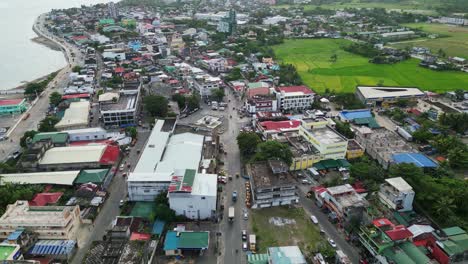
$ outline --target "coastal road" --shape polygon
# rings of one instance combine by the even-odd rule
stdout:
[[[221,140],[227,153],[225,161],[225,169],[228,175],[232,175],[233,179],[224,186],[224,203],[225,207],[223,219],[219,225],[219,229],[222,234],[222,254],[218,259],[218,263],[233,264],[246,263],[246,256],[242,249],[241,230],[248,230],[248,221],[243,220],[243,210],[246,209],[245,202],[245,181],[242,177],[236,178],[237,173],[241,174],[241,170],[240,155],[236,139],[241,127],[249,122],[248,118],[242,119],[237,115],[237,111],[232,108],[240,108],[243,104],[237,100],[230,89],[226,88],[226,97],[231,100],[226,109],[226,118],[227,122],[226,131],[221,137]],[[228,209],[231,205],[235,207],[235,218],[233,222],[228,221]],[[238,195],[237,202],[232,202],[231,196],[233,191],[237,191]],[[235,252],[237,248],[238,253]]]
[[[65,51],[64,55],[67,57],[71,56],[71,52],[77,55],[76,59],[72,59],[72,62],[58,72],[56,76],[49,84],[45,90],[32,104],[28,111],[21,116],[8,132],[9,139],[1,143],[0,148],[0,160],[5,160],[13,152],[20,149],[19,142],[26,131],[33,130],[37,130],[39,123],[46,115],[49,105],[49,97],[51,93],[58,90],[58,88],[64,88],[68,83],[68,75],[71,71],[72,67],[82,63],[83,56],[79,55],[81,53],[78,48],[54,36],[47,32],[43,25],[44,21],[44,17],[42,14],[34,24],[35,33],[37,32],[57,43],[62,42],[61,44],[56,44],[62,47]],[[22,119],[29,113],[29,117],[25,120]]]

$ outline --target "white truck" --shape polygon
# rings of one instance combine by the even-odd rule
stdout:
[[[229,206],[228,213],[228,217],[230,221],[230,222],[234,221],[235,211],[235,209],[232,205],[230,208]]]
[[[249,248],[251,252],[256,252],[256,235],[252,234],[250,234],[249,237]]]

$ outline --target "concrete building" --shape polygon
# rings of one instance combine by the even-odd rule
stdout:
[[[345,224],[350,223],[351,220],[356,220],[360,221],[363,213],[368,205],[368,202],[362,196],[358,194],[350,184],[346,184],[344,185],[336,186],[327,188],[321,187],[315,187],[314,191],[317,202],[320,207],[326,207],[332,212],[334,217],[340,222]]]
[[[274,139],[276,140],[283,135],[287,133],[295,132],[297,133],[302,122],[298,120],[285,120],[283,121],[267,121],[257,122],[256,125],[257,132],[261,134],[264,140],[269,140]]]
[[[347,139],[332,128],[333,123],[330,119],[324,118],[316,118],[314,119],[303,119],[300,127],[299,128],[299,135],[303,136],[305,139],[311,143],[313,147],[319,151],[322,160],[331,159],[344,159],[346,155],[348,143]]]
[[[226,33],[230,35],[232,34],[236,31],[237,25],[236,15],[236,11],[232,10],[230,10],[226,16],[221,18],[218,23],[217,30],[219,32]]]
[[[109,17],[114,18],[112,19],[117,19],[119,15],[119,12],[117,7],[114,2],[109,2],[107,5],[108,9],[108,13]]]
[[[394,40],[398,40],[411,38],[415,36],[415,32],[413,31],[398,31],[400,32],[396,32],[382,33],[381,36],[383,40],[389,40],[387,41]]]
[[[140,94],[141,84],[138,82],[127,82],[118,94],[104,94],[99,97],[101,119],[105,127],[110,127],[114,128],[132,126],[138,123],[137,117],[140,105]]]
[[[312,167],[316,163],[322,160],[320,153],[311,143],[301,136],[293,136],[285,135],[286,139],[290,146],[291,151],[293,155],[293,161],[289,169],[291,171],[300,170],[304,170]]]
[[[251,97],[246,100],[245,106],[247,107],[247,111],[252,114],[254,113],[261,112],[276,112],[278,109],[278,102],[275,95],[271,95],[269,94],[267,95],[256,95]],[[257,88],[260,89],[262,88]]]
[[[219,77],[214,77],[207,74],[203,74],[205,75],[199,75],[195,76],[193,83],[193,87],[202,97],[206,97],[211,96],[212,92],[213,91],[220,88],[220,84],[221,80]]]
[[[95,127],[93,128],[88,128],[72,130],[68,130],[64,131],[68,134],[70,143],[71,142],[82,141],[103,140],[107,138],[107,131],[104,129],[100,127]]]
[[[64,116],[62,118],[55,126],[57,130],[61,131],[69,129],[74,129],[87,128],[89,121],[90,101],[80,101],[78,102],[72,102],[69,107],[69,108],[65,110]]]
[[[27,201],[17,201],[13,204],[8,205],[5,212],[0,218],[0,238],[7,238],[9,234],[20,228],[25,228],[38,234],[38,239],[66,239],[75,240],[76,236],[76,232],[80,224],[80,211],[79,206],[29,206]]]
[[[396,103],[399,99],[416,100],[425,97],[425,93],[417,88],[397,87],[385,87],[357,86],[356,91],[356,95],[361,102],[368,106],[375,107],[386,107],[391,104]]]
[[[0,100],[0,115],[17,114],[22,113],[26,111],[27,107],[26,99],[4,99]]]
[[[419,111],[423,113],[427,113],[429,118],[434,121],[437,121],[440,116],[445,113],[460,113],[461,111],[448,105],[441,102],[436,101],[424,100],[418,100],[418,102],[416,108]]]
[[[358,158],[363,156],[365,152],[364,148],[355,140],[353,139],[349,140],[348,139],[348,143],[346,155],[346,159],[353,159]]]
[[[397,153],[407,153],[416,152],[413,148],[398,135],[395,133],[384,128],[375,129],[373,130],[367,127],[356,127],[355,130],[355,139],[365,150],[372,158],[377,160],[380,165],[382,165],[386,170],[393,161],[393,155]]]
[[[281,86],[276,88],[275,92],[278,102],[279,109],[283,111],[303,109],[307,109],[310,108],[314,100],[315,93],[307,87],[302,85],[303,86]]]
[[[266,162],[260,162],[251,164],[247,170],[250,176],[250,182],[252,187],[253,197],[253,204],[252,208],[263,208],[267,207],[292,204],[298,202],[299,197],[296,190],[296,182],[293,177],[289,174],[287,165],[284,162],[273,160]]]
[[[400,177],[385,179],[385,183],[381,184],[378,194],[380,201],[390,208],[399,212],[404,212],[413,210],[412,204],[415,196],[413,189],[404,179]]]
[[[190,219],[196,220],[209,219],[215,216],[217,200],[217,174],[206,174],[198,173],[194,170],[188,169],[186,170],[177,170],[172,177],[171,183],[168,188],[168,193],[170,208],[175,211],[177,215],[182,215]]]

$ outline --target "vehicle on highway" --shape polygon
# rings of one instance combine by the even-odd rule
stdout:
[[[242,230],[242,240],[246,241],[247,239],[247,231],[246,230]]]
[[[303,184],[310,185],[311,183],[312,182],[306,179],[304,179],[300,182]]]
[[[248,213],[245,209],[243,216],[244,220],[248,220]]]
[[[121,164],[119,168],[119,171],[123,171],[124,169],[124,164]]]
[[[218,176],[218,183],[226,184],[227,182],[227,177],[225,176]]]
[[[317,216],[311,215],[311,217],[310,217],[312,222],[315,224],[318,224],[318,219],[315,217]]]
[[[250,251],[255,252],[256,250],[256,235],[252,234],[250,235],[249,236],[249,241]]]
[[[30,117],[30,113],[26,113],[22,119],[22,120],[26,120]]]
[[[247,251],[248,248],[247,243],[248,242],[242,242],[242,247],[243,251]]]
[[[119,207],[122,207],[124,204],[124,200],[120,200],[119,205]]]
[[[235,209],[232,205],[230,208],[229,206],[228,213],[228,217],[230,221],[230,222],[234,221],[235,213]]]
[[[237,191],[233,191],[232,194],[232,201],[235,202],[237,201]]]
[[[328,237],[328,241],[330,245],[334,248],[338,247],[337,246],[333,239],[329,238]]]
[[[126,177],[128,174],[129,173],[125,172],[122,174],[122,177]]]

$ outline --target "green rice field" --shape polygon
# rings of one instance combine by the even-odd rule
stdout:
[[[337,92],[354,92],[356,85],[374,85],[395,86],[418,87],[423,90],[428,90],[438,92],[449,91],[468,87],[468,74],[461,72],[440,72],[434,71],[424,68],[418,66],[419,61],[415,59],[411,59],[403,62],[391,65],[380,65],[369,63],[367,58],[344,51],[339,47],[342,45],[348,45],[352,42],[341,39],[299,39],[297,40],[286,40],[285,43],[273,47],[277,58],[281,62],[295,65],[304,83],[317,92],[322,92],[326,89],[334,90]],[[337,55],[337,62],[330,61],[330,57],[334,54]]]

